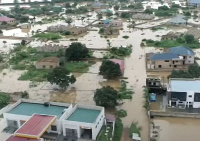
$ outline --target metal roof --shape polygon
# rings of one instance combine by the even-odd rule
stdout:
[[[194,79],[170,79],[169,83],[170,85],[170,91],[179,92],[187,92],[189,91],[200,92],[200,80]]]
[[[177,16],[172,18],[172,19],[168,21],[170,23],[181,24],[184,23],[182,24],[186,23],[186,20],[184,18],[186,17],[182,15],[177,15]]]
[[[200,0],[191,0],[187,3],[192,4],[200,4]]]
[[[174,58],[178,58],[180,57],[176,54],[172,53],[159,53],[158,54],[154,54],[150,57],[150,61],[151,59],[152,61],[155,60],[170,60]]]
[[[17,137],[12,135],[13,136],[11,136],[5,141],[42,141],[39,139],[34,139],[21,137]]]
[[[194,55],[196,54],[192,51],[193,50],[188,47],[178,46],[177,47],[173,47],[169,49],[171,50],[169,52],[180,55]]]
[[[46,132],[49,127],[56,121],[56,116],[41,115],[35,114],[31,117],[31,118],[22,125],[14,134],[15,136],[20,137],[33,138],[38,139],[42,136],[44,132]]]

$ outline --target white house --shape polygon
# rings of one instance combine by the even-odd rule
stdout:
[[[63,130],[63,135],[66,136],[70,133],[74,133],[74,137],[75,136],[79,138],[83,138],[95,140],[105,120],[105,115],[104,108],[97,106],[91,106],[78,105],[74,106],[72,111],[67,115],[66,115],[64,120],[62,120]],[[87,137],[84,137],[85,136]]]
[[[103,124],[105,118],[104,109],[103,107],[95,106],[76,105],[74,106],[71,104],[52,102],[38,102],[32,100],[22,99],[17,102],[4,110],[3,116],[7,126],[16,129],[11,139],[17,139],[22,138],[35,139],[39,140],[39,139],[43,138],[43,135],[46,131],[48,133],[63,134],[64,137],[70,135],[70,136],[74,135],[75,138],[90,139],[96,140],[96,138]]]
[[[185,107],[200,108],[200,79],[169,79],[169,85],[167,89],[168,101],[168,105],[171,107],[177,107],[181,106],[185,108]]]

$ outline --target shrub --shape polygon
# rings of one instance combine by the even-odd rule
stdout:
[[[116,116],[122,118],[122,117],[126,117],[127,115],[127,114],[126,110],[122,109],[121,109],[116,112]]]

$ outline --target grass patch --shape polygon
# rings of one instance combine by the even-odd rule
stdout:
[[[40,33],[36,34],[32,37],[40,39],[41,40],[57,40],[63,38],[57,33]]]
[[[119,98],[120,100],[127,99],[132,99],[132,94],[133,96],[134,92],[132,89],[128,89],[127,87],[127,83],[129,82],[122,80],[121,81],[121,89],[120,87],[118,94],[119,92]]]
[[[143,106],[147,111],[150,110],[150,101],[149,103],[150,99],[149,90],[146,86],[143,91],[143,96],[145,99],[145,104]]]
[[[97,141],[110,141],[110,140],[112,137],[112,129],[113,129],[111,125],[109,126],[110,128],[111,129],[107,129],[108,130],[109,130],[107,133],[107,135],[105,135],[106,132],[106,126],[104,124],[103,127],[102,127],[100,132],[98,136],[97,137]]]
[[[39,82],[45,81],[48,79],[46,78],[49,71],[50,70],[38,70],[34,69],[36,70],[30,70],[21,75],[19,79],[17,80],[27,80]]]
[[[88,72],[90,66],[96,63],[93,61],[83,62],[85,61],[81,61],[79,62],[67,62],[65,66],[66,66],[67,70],[69,70],[71,72],[78,72],[83,73]]]
[[[120,141],[121,139],[122,134],[123,126],[122,120],[119,118],[117,118],[115,124],[115,130],[113,138],[113,141]]]

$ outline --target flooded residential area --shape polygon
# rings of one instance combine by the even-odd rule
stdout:
[[[0,141],[31,141],[35,140],[48,141],[88,141],[92,140],[101,141],[194,141],[200,140],[198,133],[200,126],[200,38],[200,7],[200,1],[164,0],[159,1],[109,0],[46,0],[0,0]],[[37,119],[38,124],[34,123]]]

